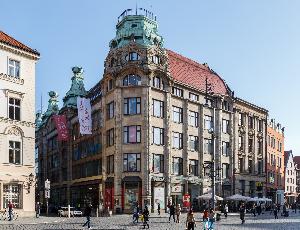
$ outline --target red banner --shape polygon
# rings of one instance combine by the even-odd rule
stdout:
[[[190,195],[189,194],[185,194],[183,197],[183,207],[187,207],[186,208],[190,207]]]
[[[55,122],[55,124],[58,134],[58,140],[61,141],[67,141],[69,139],[69,135],[66,123],[66,119],[65,115],[54,115],[53,118]]]

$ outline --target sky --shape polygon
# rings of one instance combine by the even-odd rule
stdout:
[[[166,0],[162,1],[158,0],[54,0],[15,0],[13,6],[10,0],[0,0],[0,29],[29,46],[38,50],[41,54],[41,58],[37,64],[36,71],[36,110],[40,109],[42,95],[43,110],[46,110],[49,90],[58,91],[60,102],[70,88],[72,74],[71,67],[80,65],[84,69],[86,89],[89,89],[102,78],[104,67],[104,61],[109,49],[108,43],[115,35],[115,28],[118,16],[126,9],[140,7],[148,9],[156,14],[159,25],[159,32],[165,39],[164,47],[179,53],[201,63],[205,62],[224,79],[237,96],[268,110],[270,118],[274,118],[285,127],[285,150],[293,150],[294,155],[300,155],[300,146],[299,142],[300,126],[297,116],[300,112],[300,80],[299,76],[300,58],[300,1],[296,0],[283,1],[275,0],[229,0],[225,1],[219,0],[188,0],[184,1]]]

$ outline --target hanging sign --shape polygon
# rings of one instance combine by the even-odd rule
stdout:
[[[185,194],[183,197],[183,207],[187,207],[186,208],[190,207],[190,195],[189,194]]]
[[[91,108],[90,99],[78,97],[77,100],[78,116],[80,127],[80,133],[83,134],[92,134],[92,125],[91,112]]]
[[[67,130],[66,120],[66,116],[64,115],[54,115],[53,118],[55,122],[55,124],[58,134],[58,140],[61,141],[67,141],[69,139],[68,128]]]

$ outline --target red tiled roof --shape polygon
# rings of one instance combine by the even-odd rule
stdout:
[[[13,47],[16,48],[26,51],[39,56],[41,54],[38,51],[34,50],[20,42],[3,32],[1,30],[0,32],[0,43],[5,43],[5,44]]]
[[[168,55],[169,61],[169,65],[171,76],[176,80],[182,83],[196,88],[201,91],[205,92],[206,88],[206,78],[208,79],[208,83],[212,84],[212,90],[214,94],[224,95],[228,94],[226,85],[222,78],[220,77],[210,69],[206,66],[198,63],[194,61],[172,51],[166,49]]]

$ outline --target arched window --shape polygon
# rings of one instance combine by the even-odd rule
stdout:
[[[134,52],[130,52],[127,56],[126,54],[125,60],[126,58],[126,61],[136,61],[140,59],[140,57],[138,53]]]
[[[160,63],[160,59],[158,55],[154,55],[153,57],[152,55],[152,62],[155,64],[159,64]]]
[[[137,85],[141,85],[141,77],[139,75],[135,75],[131,74],[126,76],[123,78],[123,86]]]

